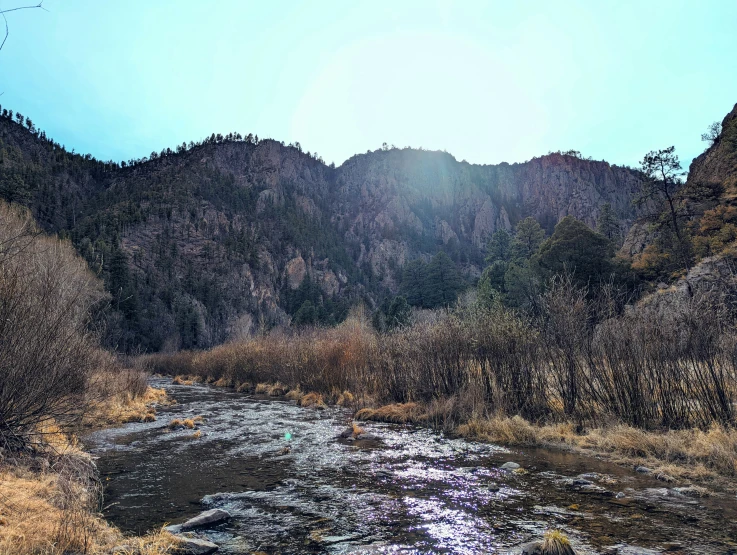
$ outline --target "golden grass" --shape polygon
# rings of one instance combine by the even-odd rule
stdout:
[[[270,387],[268,394],[271,396],[284,396],[289,391],[289,387],[281,383],[277,382]]]
[[[270,390],[270,384],[264,383],[258,383],[255,388],[255,393],[258,394],[268,394]]]
[[[305,395],[302,391],[299,386],[295,388],[290,390],[286,395],[286,399],[290,400],[294,400],[299,402],[304,395]]]
[[[81,483],[51,472],[36,473],[22,467],[2,466],[0,470],[0,555],[62,555],[68,553],[86,553],[90,555],[100,555],[114,552],[124,555],[166,555],[174,553],[179,541],[163,529],[141,537],[124,537],[120,531],[107,523],[91,509],[94,503],[94,493],[86,489]]]
[[[422,406],[416,403],[399,403],[386,405],[375,409],[369,408],[364,408],[360,410],[355,414],[355,418],[359,420],[369,420],[394,423],[421,423],[427,420],[426,412]]]
[[[166,405],[174,403],[167,395],[165,389],[159,389],[148,386],[143,395],[134,396],[127,392],[121,392],[107,399],[91,403],[89,409],[82,420],[83,426],[96,428],[102,426],[110,426],[133,422],[150,422],[156,420],[156,405]]]
[[[236,388],[237,392],[244,392],[248,393],[249,392],[254,391],[254,387],[252,383],[248,382],[244,382],[239,384]]]
[[[190,437],[193,439],[198,439],[202,436],[202,432],[200,430],[196,430]]]
[[[300,398],[299,402],[299,406],[304,407],[325,407],[326,405],[323,397],[321,394],[314,392],[310,392]]]
[[[563,447],[598,456],[614,462],[630,466],[641,465],[652,469],[657,477],[666,481],[677,478],[716,485],[730,489],[737,488],[733,481],[737,476],[737,430],[725,428],[715,425],[708,430],[697,429],[660,431],[647,431],[623,425],[595,428],[579,434],[572,423],[565,423],[540,426],[532,424],[518,416],[510,417],[494,417],[486,419],[473,419],[457,428],[456,433],[464,438],[491,442],[506,445]]]
[[[544,534],[544,538],[542,546],[542,553],[549,555],[575,555],[570,543],[566,535],[560,531],[556,530],[549,530]]]
[[[355,398],[353,394],[349,391],[345,390],[337,396],[335,404],[339,406],[353,406],[355,403]]]
[[[222,377],[215,381],[213,385],[217,387],[233,387],[234,385],[231,379],[224,377]]]
[[[352,434],[354,438],[360,435],[365,433],[365,430],[354,422],[353,422],[351,426],[352,426]]]

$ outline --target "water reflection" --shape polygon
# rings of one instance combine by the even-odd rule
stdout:
[[[222,507],[234,514],[231,522],[202,532],[226,553],[491,553],[507,553],[551,527],[562,529],[570,536],[579,553],[594,553],[604,546],[625,543],[660,551],[676,538],[682,543],[682,553],[727,553],[736,534],[734,499],[694,499],[677,495],[653,479],[589,459],[538,450],[508,451],[499,447],[451,439],[425,429],[370,423],[362,426],[381,441],[347,441],[336,438],[349,422],[349,413],[339,408],[320,410],[298,408],[293,402],[255,397],[205,386],[167,386],[180,404],[160,411],[159,421],[100,432],[89,438],[108,484],[106,516],[126,530],[141,532],[166,522],[180,522],[206,508]],[[166,426],[171,419],[203,415],[202,438],[192,439],[192,430],[170,431]],[[510,472],[499,468],[507,460],[519,461],[525,472]],[[613,496],[618,490],[627,492],[622,500]]]

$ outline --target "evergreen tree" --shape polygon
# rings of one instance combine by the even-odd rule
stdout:
[[[505,228],[500,228],[493,234],[487,246],[487,255],[485,260],[487,264],[491,264],[497,261],[509,261],[511,256],[512,242],[512,238]]]
[[[614,243],[618,243],[620,238],[620,231],[618,222],[613,210],[611,203],[606,203],[602,205],[597,222],[597,231],[602,235]]]
[[[406,264],[403,270],[401,284],[400,288],[408,303],[413,306],[424,307],[426,303],[425,300],[425,285],[427,270],[427,265],[422,259],[417,259]]]
[[[584,223],[570,216],[566,216],[557,225],[552,236],[543,243],[535,257],[535,261],[543,277],[549,277],[556,274],[561,275],[566,272],[572,273],[574,279],[578,284],[585,285],[598,283],[609,278],[614,270],[613,262],[614,250],[613,244],[607,238],[591,229]]]
[[[511,247],[513,259],[518,262],[530,259],[535,253],[545,238],[545,232],[538,222],[533,217],[528,217],[517,223],[515,234]]]
[[[306,300],[301,306],[295,314],[293,318],[293,323],[298,326],[314,325],[317,321],[317,311],[314,305],[310,300]]]
[[[405,297],[401,296],[398,296],[393,299],[388,308],[388,311],[386,315],[386,324],[388,329],[391,330],[408,326],[411,319],[411,309]]]
[[[425,308],[434,308],[452,305],[455,301],[459,292],[463,288],[463,283],[454,263],[444,251],[439,251],[433,258],[428,265],[424,296],[425,304]]]

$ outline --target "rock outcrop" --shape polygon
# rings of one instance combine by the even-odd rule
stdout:
[[[499,228],[510,229],[522,218],[533,215],[550,232],[558,221],[569,214],[594,226],[603,203],[611,204],[623,230],[628,228],[638,215],[630,200],[638,190],[640,176],[635,170],[562,154],[551,154],[518,164],[474,165],[458,161],[447,153],[408,149],[387,149],[354,156],[336,169],[280,141],[213,140],[123,168],[69,153],[39,134],[0,116],[0,197],[28,204],[44,229],[69,235],[95,271],[105,279],[118,311],[114,344],[121,349],[202,348],[224,341],[245,315],[268,326],[287,322],[295,307],[286,308],[291,294],[309,277],[327,300],[373,299],[386,290],[397,292],[404,264],[418,257],[429,259],[441,248],[447,251],[471,280],[481,272],[487,239]]]

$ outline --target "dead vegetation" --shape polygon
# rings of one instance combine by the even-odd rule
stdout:
[[[681,465],[732,478],[737,451],[733,442],[737,393],[737,334],[730,290],[698,290],[689,296],[671,295],[618,313],[606,289],[596,300],[567,277],[555,277],[535,302],[537,312],[527,313],[471,302],[460,303],[454,310],[431,313],[408,328],[384,334],[376,333],[358,312],[336,328],[303,330],[288,334],[283,331],[217,347],[209,351],[148,356],[147,363],[162,374],[173,368],[192,376],[238,384],[255,384],[256,393],[280,392],[306,407],[332,403],[355,407],[357,419],[426,424],[470,437],[512,444],[555,444],[608,453],[611,458],[657,460],[663,465]]]
[[[0,555],[61,555],[69,553],[99,554],[110,553],[123,544],[131,555],[162,555],[173,552],[177,541],[169,534],[161,531],[144,537],[127,538],[100,517],[101,488],[92,459],[78,449],[75,433],[82,427],[94,427],[155,419],[155,404],[167,402],[165,392],[148,387],[145,373],[138,369],[125,369],[114,357],[100,347],[95,316],[106,295],[98,278],[93,275],[68,241],[40,234],[27,210],[0,202],[0,391]]]
[[[106,522],[98,513],[100,491],[89,459],[82,453],[72,452],[47,458],[0,465],[0,555],[63,555],[69,553],[101,554],[118,553],[125,555],[166,555],[175,553],[179,541],[163,529],[140,537],[127,537]]]

